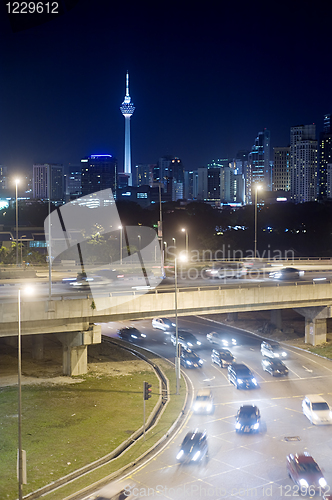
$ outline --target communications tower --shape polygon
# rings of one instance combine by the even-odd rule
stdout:
[[[127,70],[126,77],[126,93],[122,104],[120,109],[125,119],[125,144],[124,167],[124,173],[128,175],[128,185],[132,185],[131,157],[130,132],[130,119],[135,110],[135,107],[131,101],[131,98],[129,94],[129,75]]]

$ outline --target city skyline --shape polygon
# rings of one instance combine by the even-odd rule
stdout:
[[[271,147],[286,147],[290,142],[290,128],[302,124],[316,123],[318,135],[323,128],[323,116],[331,111],[332,105],[326,67],[328,48],[327,15],[322,16],[318,8],[309,12],[288,8],[287,14],[273,8],[278,4],[272,3],[268,9],[259,3],[255,13],[247,6],[239,13],[228,5],[224,7],[224,16],[229,22],[219,23],[209,5],[201,9],[171,6],[167,9],[132,6],[126,19],[126,37],[122,35],[121,6],[83,0],[60,18],[24,31],[12,33],[7,16],[2,16],[0,21],[2,46],[1,59],[4,70],[0,85],[1,92],[0,163],[9,167],[11,171],[32,168],[32,164],[49,162],[78,164],[81,157],[93,154],[111,154],[119,160],[119,171],[123,170],[124,160],[123,118],[117,109],[123,97],[123,76],[128,69],[131,79],[131,95],[138,108],[131,122],[132,165],[155,162],[163,155],[176,155],[181,159],[186,170],[195,169],[221,157],[235,157],[238,150],[251,150],[258,132],[266,128],[271,131]],[[300,34],[309,26],[313,35],[306,39]],[[107,37],[108,22],[112,14],[112,37]],[[301,49],[294,57],[293,50],[300,42]],[[314,66],[309,60],[315,55]]]

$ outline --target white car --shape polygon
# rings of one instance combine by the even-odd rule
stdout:
[[[287,357],[287,352],[276,342],[269,342],[263,341],[261,344],[261,352],[262,356],[265,356],[271,358],[276,358],[283,359]]]
[[[306,395],[302,402],[303,413],[309,420],[313,425],[325,425],[332,424],[332,412],[328,404],[321,396],[317,395]]]
[[[171,319],[165,318],[153,318],[152,321],[152,327],[156,329],[159,329],[167,333],[173,332],[176,326],[177,325],[170,320]]]
[[[213,403],[213,398],[212,393],[210,389],[202,389],[198,390],[196,398],[193,405],[193,412],[196,413],[203,413],[207,414],[212,413],[214,408]]]
[[[208,341],[213,344],[223,347],[233,346],[237,344],[236,339],[226,334],[225,334],[218,332],[211,332],[206,335]]]

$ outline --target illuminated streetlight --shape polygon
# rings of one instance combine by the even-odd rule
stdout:
[[[173,243],[173,246],[176,247],[176,238],[173,237],[172,239]]]
[[[15,186],[16,204],[16,267],[18,267],[18,185],[20,181],[20,179],[15,179]]]
[[[258,190],[261,190],[263,186],[257,185],[255,187],[255,202],[254,221],[255,228],[254,247],[254,258],[256,258],[257,250],[257,200]]]
[[[175,363],[176,385],[176,392],[177,396],[179,394],[179,390],[180,368],[179,347],[178,338],[178,317],[177,294],[177,261],[178,257],[183,263],[183,261],[187,261],[187,255],[181,254],[179,256],[175,256],[174,262],[175,282],[175,312],[176,338],[176,342],[175,346],[176,350],[175,359]]]
[[[188,256],[188,251],[189,247],[188,242],[189,236],[188,238],[188,233],[186,228],[182,228],[181,231],[184,232],[185,232],[185,247],[186,253]]]
[[[141,235],[138,235],[138,248],[140,252],[141,249]]]
[[[120,262],[122,266],[122,230],[123,228],[121,224],[118,228],[119,230],[120,228]]]
[[[164,246],[164,263],[165,263],[167,256],[167,242],[165,241],[163,242]]]
[[[22,355],[21,342],[21,290],[26,294],[30,295],[34,292],[32,287],[26,287],[22,290],[18,288],[18,472],[19,494],[19,500],[22,500],[23,496],[22,493],[22,489],[23,483],[26,484],[26,480],[23,475],[23,461],[22,438],[22,421],[21,398],[21,359]],[[24,470],[26,470],[25,466]]]

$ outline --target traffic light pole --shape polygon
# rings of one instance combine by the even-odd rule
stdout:
[[[144,393],[143,395],[143,436],[145,442],[145,402]]]

